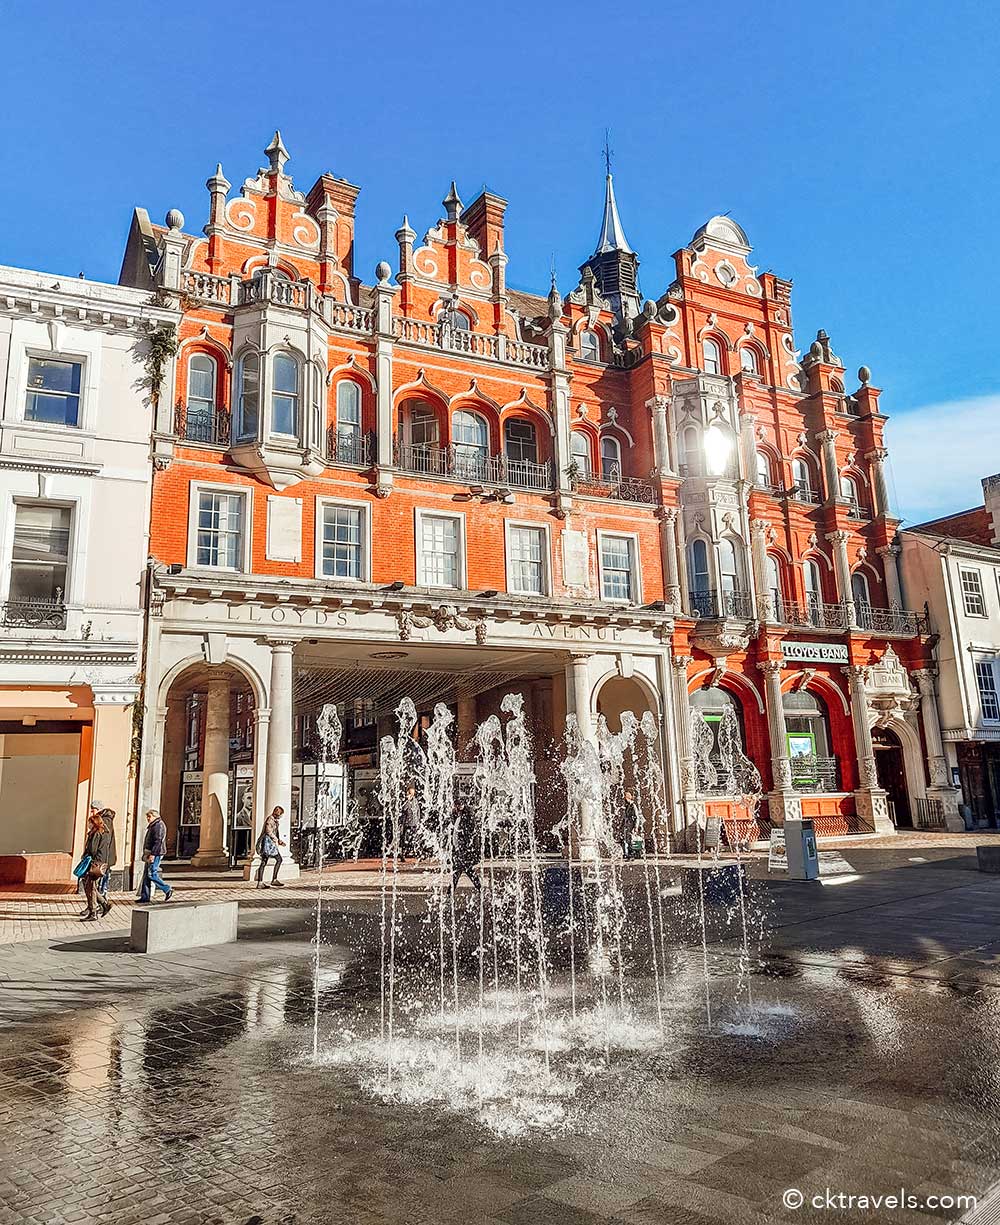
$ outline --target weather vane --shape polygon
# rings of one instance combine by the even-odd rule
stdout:
[[[610,177],[611,173],[612,150],[610,146],[610,128],[605,128],[605,139],[603,151],[606,165],[606,172]]]

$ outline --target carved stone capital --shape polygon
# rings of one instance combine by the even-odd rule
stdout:
[[[683,655],[672,657],[672,666],[676,671],[686,673],[688,668],[693,660],[693,656]]]
[[[780,674],[783,666],[783,661],[779,660],[768,660],[760,661],[757,665],[758,669],[767,677],[774,676]]]
[[[880,556],[897,558],[901,553],[901,547],[897,544],[894,543],[883,546],[877,547],[875,552]]]
[[[832,532],[826,533],[825,538],[827,541],[836,545],[846,545],[851,538],[851,533],[845,530],[840,529]]]
[[[827,430],[819,432],[815,435],[816,440],[822,444],[827,445],[832,445],[836,440],[838,436],[838,432],[828,428]]]

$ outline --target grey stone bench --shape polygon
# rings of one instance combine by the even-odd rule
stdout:
[[[132,911],[130,947],[134,952],[157,953],[187,948],[233,942],[237,939],[238,901],[193,903],[169,902],[134,907]]]
[[[1000,844],[988,844],[986,845],[978,845],[976,849],[977,853],[978,867],[980,871],[992,873],[1000,873]]]

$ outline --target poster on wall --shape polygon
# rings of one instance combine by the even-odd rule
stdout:
[[[782,871],[787,872],[788,868],[785,832],[783,828],[773,828],[770,833],[770,840],[768,862],[768,871]]]
[[[199,827],[201,822],[202,786],[200,771],[195,779],[185,775],[182,782],[182,790],[180,820],[180,825],[188,827]]]

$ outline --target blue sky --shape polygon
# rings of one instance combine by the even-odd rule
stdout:
[[[626,233],[640,255],[643,292],[656,297],[672,277],[671,255],[709,215],[729,211],[747,229],[760,265],[794,280],[795,323],[801,348],[824,326],[850,373],[864,362],[885,392],[893,475],[901,511],[911,521],[976,503],[979,477],[1000,470],[1000,355],[998,301],[998,10],[982,2],[790,4],[567,3],[483,5],[316,3],[305,7],[246,0],[236,7],[188,3],[0,3],[7,54],[3,71],[7,174],[0,205],[0,262],[115,280],[133,204],[146,206],[155,220],[178,206],[195,232],[205,222],[205,182],[219,159],[235,187],[254,172],[275,126],[281,128],[301,189],[326,169],[360,184],[356,267],[368,279],[377,260],[395,255],[393,233],[405,211],[419,233],[434,222],[452,176],[467,201],[485,184],[509,199],[507,242],[511,285],[544,290],[552,258],[565,291],[596,240],[601,212],[603,128],[612,128],[617,192]]]

